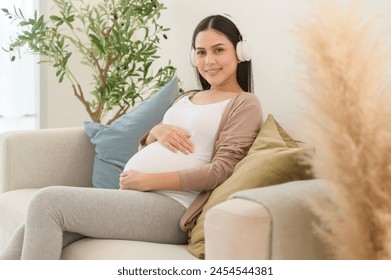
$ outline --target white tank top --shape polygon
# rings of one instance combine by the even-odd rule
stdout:
[[[194,145],[194,152],[190,154],[185,154],[181,152],[174,153],[156,141],[150,144],[141,150],[132,157],[125,166],[124,171],[131,169],[136,170],[141,172],[154,173],[174,171],[198,167],[205,164],[210,163],[215,142],[217,130],[221,120],[222,115],[229,101],[227,100],[211,104],[201,105],[193,104],[187,95],[176,102],[166,113],[163,119],[162,123],[176,126],[182,128],[191,135],[190,139]],[[198,192],[188,191],[157,191],[174,199],[187,208],[198,194]]]

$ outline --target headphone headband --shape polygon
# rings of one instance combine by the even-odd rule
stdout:
[[[219,14],[217,15],[225,18],[231,22],[237,29],[239,31],[240,37],[239,39],[241,40],[245,40],[245,37],[243,33],[242,32],[242,31],[237,22],[231,15],[224,13],[223,14]]]
[[[251,47],[247,42],[244,35],[243,34],[239,28],[233,17],[227,14],[219,14],[219,16],[221,16],[225,18],[231,22],[238,30],[241,38],[238,39],[240,39],[235,48],[236,50],[236,55],[239,61],[242,62],[246,61],[250,61],[252,57],[252,51]],[[190,61],[193,67],[196,67],[195,56],[195,49],[192,47],[189,54],[190,58]]]

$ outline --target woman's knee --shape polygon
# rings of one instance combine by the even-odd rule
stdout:
[[[57,207],[58,207],[61,202],[61,194],[63,191],[64,187],[58,186],[55,186],[51,187],[47,187],[40,190],[35,194],[29,204],[28,211],[29,215],[37,213],[43,214],[45,212],[52,210]]]

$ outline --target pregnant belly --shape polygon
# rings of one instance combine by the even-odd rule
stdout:
[[[154,142],[141,150],[132,157],[125,166],[124,171],[131,169],[143,172],[156,173],[173,171],[192,168],[200,166],[208,163],[207,161],[203,160],[198,157],[196,152],[191,154],[186,154],[179,152],[173,152],[169,150],[162,145],[158,142]]]

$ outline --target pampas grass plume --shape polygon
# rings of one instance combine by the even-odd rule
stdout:
[[[321,223],[316,229],[321,236],[331,248],[336,259],[391,259],[391,111],[390,102],[391,92],[387,76],[387,70],[390,59],[390,49],[386,50],[382,35],[378,27],[379,19],[364,21],[360,13],[362,6],[355,1],[348,5],[344,5],[339,1],[318,1],[312,7],[312,13],[306,19],[299,22],[295,31],[301,47],[300,60],[306,67],[305,73],[300,80],[300,91],[308,102],[304,119],[306,124],[305,131],[311,131],[310,135],[303,131],[303,138],[317,150],[309,160],[317,177],[324,179],[327,183],[326,201],[319,201],[313,205],[313,212],[320,217]]]

